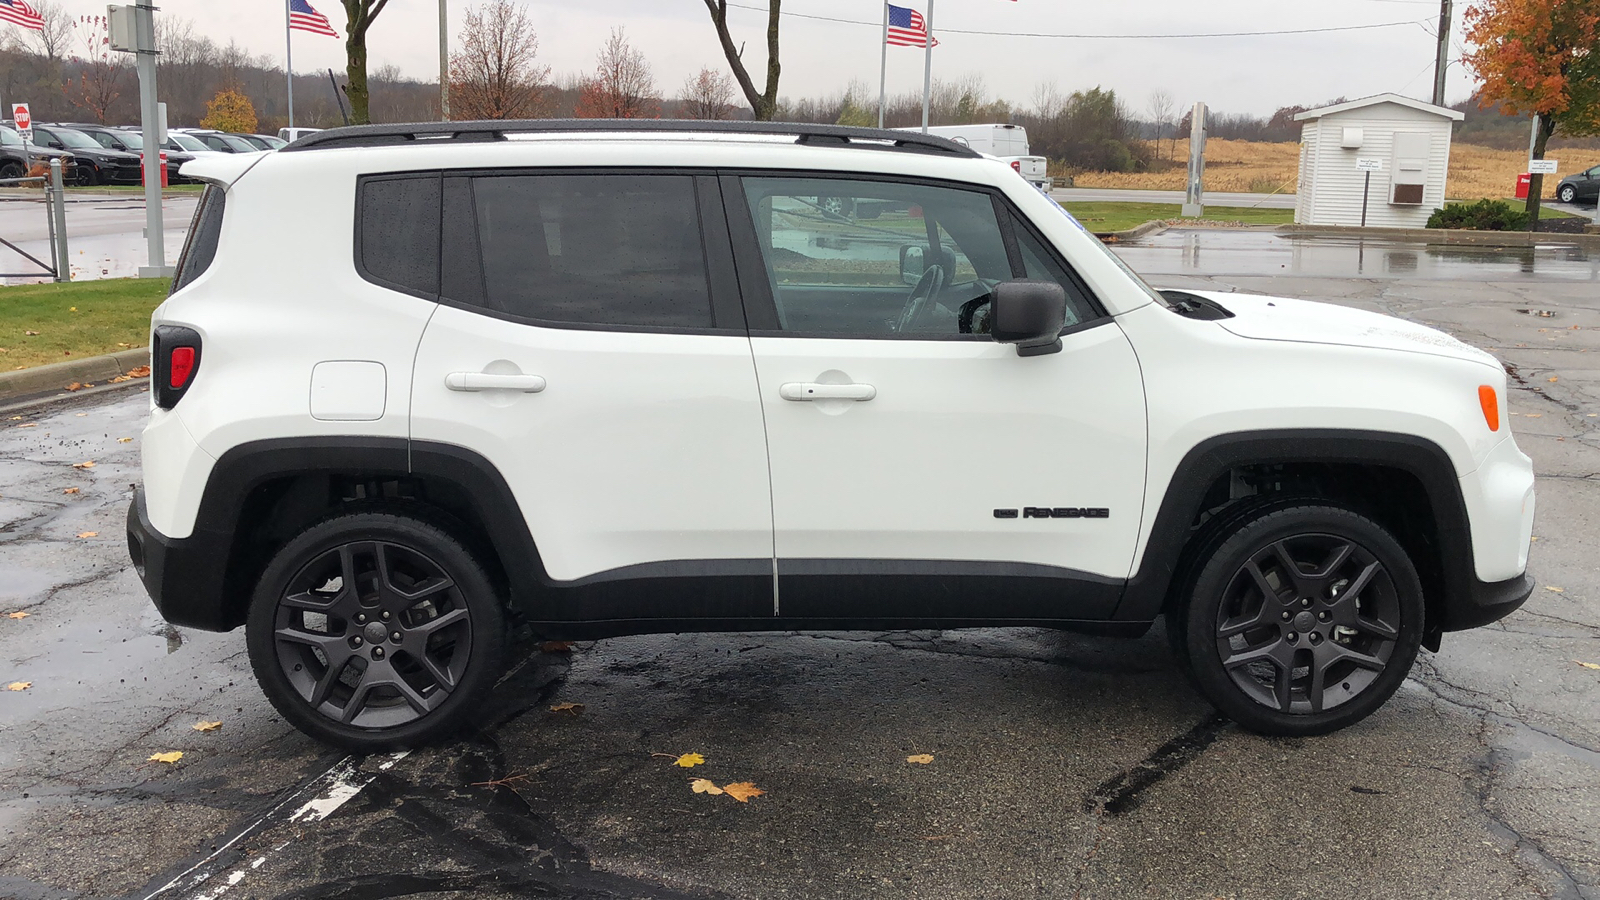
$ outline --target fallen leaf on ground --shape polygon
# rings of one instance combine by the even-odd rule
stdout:
[[[81,412],[74,415],[77,417],[87,417],[89,413],[84,413]]]
[[[81,383],[75,382],[69,385],[64,389],[70,392],[74,392],[79,390],[86,386]]]
[[[1594,670],[1600,670],[1600,664],[1593,663],[1576,660],[1572,660],[1583,668]]]
[[[130,343],[118,342],[119,347],[127,348],[131,346]]]
[[[1546,590],[1551,592],[1560,593],[1564,593],[1564,588],[1553,586],[1546,586]]]
[[[765,794],[751,782],[741,782],[725,785],[722,791],[742,803],[748,802],[751,798]]]
[[[573,648],[573,642],[569,641],[546,641],[541,644],[540,648],[543,652],[554,653],[570,653]]]
[[[908,763],[925,765],[930,764],[935,760],[933,754],[918,754],[906,757],[906,762]]]
[[[1559,377],[1553,376],[1547,380],[1551,383],[1555,383],[1559,381]]]
[[[692,790],[696,793],[705,793],[713,795],[719,795],[725,792],[708,779],[700,778],[691,781]]]
[[[222,725],[222,721],[201,721],[192,726],[193,730],[200,732],[208,732],[218,730]]]
[[[565,702],[553,705],[549,707],[550,711],[556,713],[566,713],[575,716],[581,713],[584,708],[584,704]]]
[[[97,537],[99,533],[95,531],[86,531],[78,533],[78,538],[83,539],[87,539]]]
[[[169,752],[152,754],[149,758],[149,761],[153,761],[170,764],[175,763],[181,759],[184,755],[182,751],[173,751]]]
[[[88,469],[93,468],[97,465],[92,461],[87,461],[79,464],[73,464],[73,468]]]
[[[15,427],[22,428],[32,428],[37,427],[37,423],[24,423]]]
[[[131,437],[122,437],[117,439],[117,442],[122,443],[127,443],[133,440]]]
[[[19,682],[21,681],[8,684],[6,689],[15,692],[27,690],[31,687],[32,682]]]
[[[77,311],[77,307],[73,306],[69,307],[69,311],[75,312]]]
[[[1526,417],[1531,418],[1538,418],[1542,417],[1542,414],[1526,414]]]
[[[683,768],[689,768],[706,762],[705,758],[699,753],[687,753],[680,756],[675,760],[674,764]]]
[[[147,365],[134,367],[125,373],[128,377],[135,378],[148,377],[151,373],[151,368]]]
[[[75,487],[71,488],[64,489],[63,494],[76,494],[80,493],[80,489]]]
[[[40,333],[37,331],[30,330],[26,330],[24,333],[29,336],[38,336]]]
[[[30,616],[31,614],[25,611],[17,611],[8,614],[7,617],[15,620],[19,620]]]

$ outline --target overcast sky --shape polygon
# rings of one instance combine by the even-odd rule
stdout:
[[[1423,99],[1430,97],[1439,0],[1140,0],[935,0],[935,33],[948,29],[934,53],[935,77],[953,78],[980,72],[991,93],[1027,105],[1042,81],[1069,91],[1099,85],[1115,89],[1138,113],[1154,90],[1167,90],[1181,107],[1203,99],[1216,111],[1266,114],[1281,106],[1391,91]],[[558,74],[592,69],[595,52],[613,27],[622,26],[651,64],[659,91],[673,96],[686,78],[702,66],[726,67],[702,0],[517,0],[526,6],[540,36],[542,61]],[[783,96],[834,95],[856,78],[878,89],[882,8],[876,0],[785,0],[783,11],[870,22],[862,25],[785,16],[782,30]],[[161,14],[185,17],[220,43],[235,40],[252,52],[283,57],[283,0],[160,0]],[[417,78],[437,78],[437,0],[392,0],[368,36],[372,69],[391,63]],[[1357,31],[1250,37],[1103,40],[962,34],[954,30],[1136,35],[1264,31],[1423,21],[1430,23]],[[343,41],[295,32],[295,70],[343,68]],[[921,49],[890,47],[889,92],[921,90]],[[733,8],[729,18],[763,74],[765,12]],[[1465,98],[1472,88],[1462,65],[1449,69],[1449,102]],[[343,10],[338,0],[310,0],[343,33]],[[73,13],[103,11],[104,0],[61,0]],[[453,36],[468,1],[449,0]],[[897,0],[926,14],[929,0]],[[732,0],[764,11],[767,0]],[[1451,58],[1458,58],[1461,41],[1458,21]]]

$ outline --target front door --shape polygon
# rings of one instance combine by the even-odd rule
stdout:
[[[1110,614],[1129,570],[1140,523],[1145,465],[1145,410],[1140,372],[1129,341],[1062,261],[994,192],[891,179],[729,176],[724,181],[747,307],[768,437],[781,614],[784,618],[994,620],[1090,619]],[[988,296],[995,283],[1019,277],[1056,280],[1068,289],[1070,310],[1060,353],[1028,358],[988,338]]]
[[[608,620],[771,617],[773,602],[771,509],[762,414],[716,178],[710,175],[601,171],[557,174],[495,173],[443,177],[443,298],[422,339],[415,364],[412,439],[458,445],[483,454],[507,481],[532,533],[540,558],[507,563],[541,570],[547,585],[536,614],[543,619]]]

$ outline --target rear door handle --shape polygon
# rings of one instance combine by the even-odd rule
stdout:
[[[830,384],[808,383],[787,383],[780,386],[780,396],[785,400],[806,402],[811,401],[836,399],[858,401],[870,401],[876,397],[876,388],[869,384]]]
[[[506,390],[533,393],[542,392],[546,387],[546,381],[542,376],[521,374],[514,375],[473,372],[460,372],[448,374],[445,379],[446,386],[450,391],[473,392],[492,390]]]

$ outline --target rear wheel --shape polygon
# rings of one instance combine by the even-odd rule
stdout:
[[[1399,543],[1378,524],[1346,508],[1298,501],[1287,505],[1268,505],[1229,523],[1209,555],[1195,562],[1185,604],[1169,613],[1168,627],[1180,641],[1197,686],[1220,711],[1250,730],[1273,735],[1313,735],[1337,730],[1371,715],[1398,689],[1418,654],[1424,621],[1422,589],[1415,568]]]
[[[298,729],[321,741],[360,753],[422,745],[453,733],[463,725],[503,669],[504,619],[500,601],[483,569],[460,542],[435,525],[402,515],[357,512],[322,521],[291,541],[269,562],[252,599],[246,639],[256,677],[272,704]]]
[[[13,160],[10,160],[0,163],[0,179],[14,179],[21,178],[26,176],[26,168],[21,162]]]

